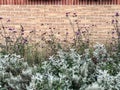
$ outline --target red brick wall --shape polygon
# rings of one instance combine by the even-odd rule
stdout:
[[[84,5],[80,6],[66,6],[48,5],[50,6],[42,5],[5,5],[1,5],[0,8],[0,17],[4,17],[3,18],[2,22],[6,25],[12,26],[19,29],[21,23],[21,25],[23,25],[27,33],[28,32],[31,30],[32,30],[36,29],[38,34],[40,34],[43,32],[48,31],[49,33],[49,29],[50,27],[55,28],[54,32],[57,33],[57,32],[61,32],[63,34],[61,36],[65,34],[67,28],[67,32],[69,32],[72,36],[73,32],[68,19],[65,17],[66,12],[75,13],[77,13],[80,27],[90,27],[91,37],[89,38],[93,38],[90,40],[97,41],[101,41],[106,40],[107,37],[109,37],[107,33],[114,27],[111,25],[111,21],[113,18],[112,16],[117,12],[119,12],[120,14],[120,6],[118,5],[97,5],[99,6],[94,5],[88,6]],[[6,23],[9,18],[12,21],[10,22],[6,24]],[[96,27],[91,27],[92,25],[96,25]],[[59,35],[57,36],[59,37]],[[76,25],[75,26],[76,28]]]
[[[106,5],[111,4],[120,4],[120,0],[0,0],[0,4],[11,4],[18,5],[29,4],[33,4],[31,5],[35,4],[39,4],[44,5],[42,4],[49,5],[47,4],[51,5],[49,4],[56,5],[62,5],[60,4],[65,5],[76,5],[81,4],[79,5],[84,4],[105,4],[103,5],[108,4]]]

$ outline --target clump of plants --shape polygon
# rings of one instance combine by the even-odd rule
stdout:
[[[75,13],[71,14],[73,13],[68,12],[67,14],[66,12],[66,18],[68,19],[72,29],[73,33],[73,39],[72,37],[73,40],[71,46],[71,48],[75,48],[77,52],[79,52],[81,55],[84,51],[84,50],[90,47],[90,29],[89,31],[90,27],[88,27],[84,26],[80,27],[78,19],[78,15]],[[76,25],[76,29],[75,27]]]
[[[69,37],[69,33],[68,31],[66,32],[64,40],[61,41],[60,38],[57,38],[54,32],[55,28],[50,27],[49,30],[52,30],[48,33],[49,32],[42,32],[42,33],[39,39],[41,40],[36,42],[32,43],[32,40],[30,39],[34,38],[33,36],[37,35],[35,31],[35,30],[30,31],[29,34],[30,35],[26,35],[24,27],[21,25],[20,24],[20,29],[18,30],[9,26],[4,25],[2,22],[3,18],[1,17],[0,21],[1,21],[0,36],[2,39],[2,43],[0,44],[1,52],[1,53],[5,55],[6,54],[12,54],[17,53],[15,54],[20,55],[27,61],[31,64],[33,63],[36,64],[40,63],[41,61],[46,59],[50,56],[57,53],[58,50],[59,52],[59,49],[62,49],[69,52],[70,48],[75,48],[75,50],[81,54],[83,54],[84,50],[89,47],[90,43],[89,36],[90,33],[88,28],[86,27],[79,27],[79,22],[75,19],[73,22],[70,16],[71,13],[66,13],[66,17],[69,21],[72,28],[73,34],[72,42],[71,40],[69,43],[68,35]],[[77,14],[75,13],[74,12],[72,16],[73,18],[77,18]],[[74,27],[74,23],[77,27],[77,28]],[[10,20],[6,21],[9,22],[10,22]],[[57,33],[60,34],[60,32]]]
[[[119,90],[120,88],[119,82],[120,72],[120,63],[113,63],[114,58],[111,58],[106,49],[104,45],[97,43],[94,47],[93,46],[94,50],[92,53],[92,57],[89,49],[85,49],[84,54],[80,54],[75,51],[75,49],[71,49],[68,51],[59,50],[57,53],[49,57],[49,59],[44,61],[38,66],[30,67],[24,60],[24,59],[19,56],[15,54],[10,55],[0,55],[0,89],[9,90],[7,89],[16,90],[23,90],[21,89],[30,90],[65,90],[63,89],[70,90],[87,90],[96,88],[99,89],[108,90],[106,89],[113,90]]]
[[[26,60],[29,64],[33,65],[31,64],[35,64],[40,63],[42,58],[43,58],[38,48],[39,48],[38,44],[35,42],[33,43],[32,39],[35,34],[36,36],[35,31],[36,30],[31,30],[28,35],[25,32],[25,30],[23,26],[21,24],[20,27],[21,28],[17,29],[15,28],[10,26],[7,24],[4,25],[2,22],[3,18],[1,16],[0,19],[1,24],[0,31],[0,36],[1,40],[0,41],[1,41],[0,46],[0,53],[4,55],[9,54],[15,54],[19,55],[25,59],[23,60]],[[7,23],[10,23],[10,20],[8,20]]]
[[[58,31],[57,33],[53,32],[57,29],[55,28],[49,27],[50,32],[43,32],[41,35],[41,39],[43,45],[44,42],[44,44],[43,48],[47,48],[48,52],[47,50],[48,53],[49,51],[48,56],[58,53],[56,52],[59,51],[61,49],[65,50],[63,51],[68,51],[71,49],[69,48],[74,48],[75,50],[76,51],[81,54],[83,54],[85,49],[89,48],[90,44],[90,30],[89,32],[90,27],[87,27],[83,25],[83,27],[80,27],[77,14],[76,13],[72,13],[68,12],[67,14],[66,12],[66,18],[69,22],[71,26],[71,28],[69,31],[66,27],[66,32],[64,34],[66,35],[62,36],[64,35],[60,36],[62,37],[63,40],[61,40],[61,38],[57,38],[56,35],[56,34],[60,34],[58,35],[62,34]],[[70,35],[70,33],[71,32],[74,34]],[[71,36],[71,40],[70,38]]]
[[[25,52],[24,54],[25,44],[27,44],[27,38],[23,36],[24,34],[24,29],[22,25],[20,26],[20,30],[15,30],[17,29],[7,26],[3,25],[2,20],[3,19],[0,19],[1,23],[0,34],[0,38],[1,36],[2,40],[0,44],[1,50],[2,48],[2,53],[5,54],[13,53],[20,54],[22,56],[24,56]]]
[[[117,73],[113,75],[113,72],[109,72],[115,69],[111,68],[106,68],[108,64],[112,62],[113,59],[110,57],[105,48],[104,45],[98,44],[97,44],[94,49],[93,53],[91,54],[96,58],[94,61],[93,57],[91,57],[89,50],[90,49],[85,50],[85,53],[81,55],[77,53],[74,49],[72,49],[68,52],[65,52],[61,50],[55,55],[51,56],[48,61],[44,61],[40,67],[38,67],[37,72],[32,78],[31,87],[29,87],[29,89],[46,90],[50,89],[53,90],[65,90],[63,89],[70,90],[88,90],[96,88],[98,89],[107,90],[107,89],[112,90],[118,90],[120,89],[119,84],[119,75],[120,71],[119,66],[116,66],[115,63],[110,65],[116,68],[116,72],[115,70],[114,73]]]
[[[30,67],[27,62],[26,63],[22,57],[21,59],[21,56],[14,54],[10,54],[6,55],[0,55],[0,90],[26,90],[26,87],[29,86],[30,82],[31,82],[31,78],[34,72],[35,68],[35,65],[34,67]]]
[[[119,13],[118,12],[114,14],[116,15],[113,16],[113,19],[111,23],[113,26],[112,31],[108,33],[110,34],[108,35],[111,35],[111,39],[110,39],[108,44],[107,42],[107,45],[108,51],[110,55],[113,59],[113,61],[112,62],[117,64],[118,66],[120,54],[120,30],[119,25],[120,27],[119,20]]]

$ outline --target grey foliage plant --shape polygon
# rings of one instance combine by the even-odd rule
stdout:
[[[113,90],[118,90],[120,89],[119,84],[119,72],[120,70],[118,70],[116,75],[112,75],[109,69],[111,70],[113,68],[106,68],[107,65],[113,60],[109,55],[107,52],[105,47],[101,44],[97,44],[94,48],[95,49],[92,54],[96,58],[94,61],[93,59],[90,55],[89,49],[87,49],[83,55],[78,54],[74,49],[71,49],[70,52],[65,52],[61,50],[55,55],[51,56],[48,61],[44,61],[41,66],[42,67],[38,67],[38,72],[32,77],[32,81],[30,84],[31,86],[34,85],[34,87],[29,87],[29,90],[31,89],[32,90],[54,90],[95,90],[93,89],[100,90],[108,90],[106,89]],[[110,64],[111,66],[113,65],[111,64]],[[95,61],[96,59],[96,63]],[[117,70],[117,67],[116,68]]]
[[[11,55],[0,55],[0,90],[25,90],[28,85],[29,87],[30,80],[31,82],[31,77],[33,74],[33,72],[34,68],[29,66],[27,63],[28,62],[25,62],[23,58],[22,59],[19,55],[13,54]]]

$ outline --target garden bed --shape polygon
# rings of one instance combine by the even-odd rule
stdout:
[[[7,27],[2,24],[1,30],[1,34],[2,40],[6,43],[1,43],[0,64],[0,90],[94,90],[92,89],[101,90],[120,90],[120,61],[119,63],[120,57],[120,38],[119,23],[118,19],[119,17],[119,13],[115,13],[115,19],[112,20],[112,24],[114,28],[109,34],[112,36],[109,42],[104,45],[99,43],[94,44],[94,45],[90,43],[89,35],[90,35],[89,31],[85,27],[83,28],[78,27],[77,31],[74,28],[70,18],[69,17],[69,13],[66,13],[66,16],[69,20],[72,27],[73,32],[73,36],[72,41],[69,41],[68,36],[69,36],[69,32],[65,32],[65,37],[63,40],[59,40],[56,36],[52,29],[50,27],[50,33],[45,32],[41,34],[40,39],[40,41],[35,42],[32,40],[32,36],[36,36],[35,31],[31,31],[29,32],[30,36],[26,36],[24,32],[25,31],[22,25],[20,26],[20,30],[18,30],[18,31],[13,28]],[[73,13],[74,17],[77,17],[76,13]],[[2,20],[1,16],[0,20]]]

